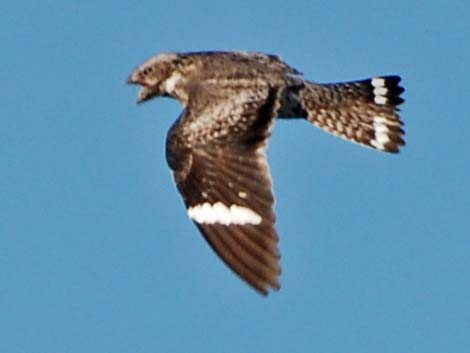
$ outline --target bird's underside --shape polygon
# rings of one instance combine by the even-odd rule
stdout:
[[[304,80],[300,72],[289,66],[276,56],[259,53],[233,52],[202,52],[198,53],[165,53],[156,55],[134,70],[127,82],[143,86],[138,97],[138,103],[160,96],[168,96],[179,100],[185,108],[168,133],[166,155],[176,183],[185,203],[188,214],[212,248],[233,271],[257,291],[265,295],[272,289],[279,289],[280,266],[279,262],[278,237],[275,227],[274,201],[271,178],[265,152],[267,142],[275,118],[303,118],[338,137],[381,151],[395,153],[404,145],[402,124],[396,107],[404,101],[399,95],[403,92],[399,76],[385,76],[345,83],[319,84]]]

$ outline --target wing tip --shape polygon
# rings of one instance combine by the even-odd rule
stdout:
[[[251,283],[246,281],[246,283],[262,296],[267,298],[271,293],[280,291],[281,287],[281,286],[278,280],[274,283],[265,283],[261,286]]]

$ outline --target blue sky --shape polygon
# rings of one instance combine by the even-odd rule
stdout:
[[[470,148],[469,23],[470,4],[466,1],[328,1],[244,1],[228,3],[217,1],[46,1],[3,2],[0,6],[1,77],[0,190],[0,351],[9,353],[284,352],[436,352],[468,353],[470,345],[470,216]],[[157,51],[204,49],[255,50],[279,54],[313,81],[326,82],[351,80],[383,74],[402,74],[406,101],[401,115],[406,124],[407,147],[397,156],[386,155],[338,140],[303,121],[278,121],[268,151],[275,188],[283,272],[281,291],[263,299],[240,281],[218,260],[188,219],[163,157],[166,131],[182,110],[177,102],[163,99],[136,107],[137,88],[124,85],[128,72]]]

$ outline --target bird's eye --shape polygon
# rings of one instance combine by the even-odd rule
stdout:
[[[143,75],[146,75],[150,73],[153,69],[152,67],[148,67],[146,68],[142,71]]]

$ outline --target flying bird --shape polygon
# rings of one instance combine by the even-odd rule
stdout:
[[[261,294],[266,295],[272,290],[280,290],[280,258],[273,206],[274,202],[270,172],[266,156],[266,148],[275,118],[294,119],[305,119],[321,129],[349,141],[384,152],[397,153],[404,144],[404,131],[397,106],[403,102],[399,76],[382,76],[350,82],[321,84],[306,80],[300,72],[286,63],[278,56],[255,52],[210,52],[162,53],[147,60],[130,74],[127,83],[142,85],[136,102],[142,103],[156,97],[170,97],[179,101],[185,109],[168,132],[166,143],[166,158],[190,218],[215,252],[239,277]]]

